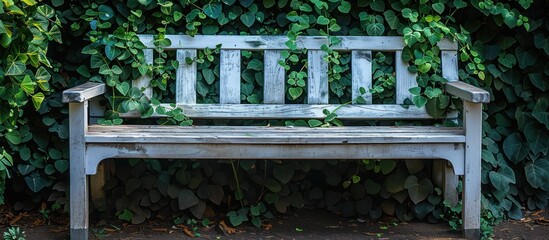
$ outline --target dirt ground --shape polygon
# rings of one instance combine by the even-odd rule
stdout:
[[[138,225],[116,223],[99,226],[93,226],[90,235],[90,239],[107,240],[113,239],[124,240],[157,239],[161,240],[170,239],[190,239],[189,234],[201,235],[195,239],[352,239],[460,239],[460,232],[452,231],[446,223],[432,224],[420,222],[403,223],[378,221],[380,222],[363,221],[359,219],[346,219],[338,215],[321,210],[301,210],[281,216],[260,228],[249,225],[240,226],[235,229],[223,228],[218,224],[212,224],[208,227],[198,227],[194,230],[181,224],[177,226],[168,221],[154,220]],[[495,227],[493,239],[549,239],[549,212],[545,210],[534,212],[525,212],[525,218],[519,221],[506,221]],[[64,218],[58,221],[51,219],[49,225],[38,215],[20,213],[11,217],[11,222],[20,215],[22,216],[12,225],[21,227],[25,232],[28,239],[53,240],[68,239],[68,227]],[[2,222],[1,232],[5,231],[7,222]],[[8,220],[4,213],[4,220]],[[226,233],[234,230],[234,233]]]

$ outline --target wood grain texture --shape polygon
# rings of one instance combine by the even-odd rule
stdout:
[[[310,119],[312,118],[319,119],[324,119],[323,109],[334,111],[339,105],[333,105],[323,104],[319,105],[297,104],[193,104],[191,105],[175,105],[184,111],[185,115],[191,118],[198,118],[213,119],[217,118],[226,119]],[[414,106],[408,106],[405,108],[399,105],[387,104],[389,105],[347,105],[337,109],[338,119],[370,120],[409,119],[433,119],[423,108],[418,108]],[[140,117],[139,113],[133,112],[121,114],[121,117]],[[173,109],[169,104],[160,104],[168,110]],[[153,117],[164,117],[167,115],[161,115],[154,112]],[[454,118],[458,115],[448,115],[447,118]]]
[[[78,86],[63,91],[62,98],[63,103],[77,102],[83,102],[97,96],[106,93],[106,84],[102,83],[87,82]]]
[[[463,224],[464,234],[468,239],[472,238],[479,238],[479,236],[467,236],[468,233],[474,232],[480,228],[481,194],[481,168],[482,130],[482,104],[463,101],[464,110],[463,111],[466,143],[465,154],[465,172],[463,184]]]
[[[352,51],[351,67],[352,71],[351,75],[352,77],[352,99],[354,100],[361,96],[368,104],[372,104],[372,96],[369,90],[372,86],[372,51]],[[363,96],[360,92],[360,88],[365,88],[366,92]]]
[[[318,160],[323,159],[446,159],[456,166],[456,174],[463,174],[463,144],[449,143],[407,144],[314,144],[302,145],[280,144],[162,144],[148,143],[144,144],[130,143],[116,143],[100,144],[88,143],[87,148],[87,154],[90,158],[86,166],[88,174],[95,174],[97,163],[106,158],[131,158],[186,159],[279,159],[283,160],[310,159]]]
[[[457,178],[449,173],[453,170],[440,159],[451,162],[455,175],[464,175],[463,208],[464,235],[468,238],[478,238],[480,223],[480,199],[482,106],[473,102],[488,102],[490,97],[487,91],[457,81],[446,84],[446,91],[463,99],[465,128],[448,128],[413,126],[407,127],[389,127],[357,126],[324,128],[249,126],[193,126],[189,127],[138,125],[105,126],[97,125],[88,126],[87,99],[105,92],[105,85],[90,85],[68,90],[63,95],[63,101],[69,102],[70,136],[70,217],[71,239],[86,239],[88,235],[88,196],[86,175],[96,174],[98,163],[107,158],[204,159],[394,159],[436,159],[438,170],[445,173],[442,177],[446,184],[444,198],[454,198],[452,188],[448,188]],[[177,49],[176,57],[180,64],[177,70],[176,91],[176,107],[181,108],[188,117],[214,119],[324,119],[323,109],[332,111],[341,105],[329,104],[328,64],[322,59],[325,53],[319,49],[329,41],[326,36],[300,36],[297,41],[299,49],[308,48],[307,104],[284,104],[285,94],[285,70],[277,63],[282,49],[286,49],[287,36],[201,36],[167,35],[173,44],[165,49]],[[396,56],[396,105],[351,104],[341,107],[337,112],[338,118],[354,120],[433,119],[424,109],[413,106],[400,106],[406,98],[412,98],[408,88],[416,86],[416,75],[409,73],[407,64],[401,60],[404,44],[401,37],[344,36],[340,44],[333,46],[336,51],[351,51],[352,63],[352,95],[354,99],[360,94],[358,89],[363,86],[367,91],[372,85],[372,51],[394,51]],[[197,49],[213,48],[221,43],[220,70],[220,104],[196,104],[196,64],[185,65],[185,57],[196,58]],[[264,70],[264,104],[240,104],[241,66],[241,50],[252,50],[265,51]],[[441,48],[443,76],[449,80],[457,80],[457,44],[446,39],[437,45]],[[145,50],[146,63],[153,64],[153,35],[138,35],[149,49]],[[134,87],[142,88],[147,97],[153,96],[149,76],[144,76],[132,82]],[[123,113],[121,117],[139,117],[139,112]],[[364,98],[371,104],[371,95],[367,94]],[[445,117],[450,118],[458,117],[455,112]],[[171,104],[161,104],[169,110]],[[154,117],[164,117],[155,113]]]
[[[193,49],[216,48],[216,45],[221,44],[221,49],[236,50],[283,50],[288,49],[285,43],[288,39],[286,36],[248,35],[195,35],[194,37],[183,35],[167,35],[164,37],[169,38],[172,44],[164,49]],[[332,46],[332,49],[345,51],[354,50],[366,50],[393,51],[402,50],[405,45],[401,36],[338,36],[342,43]],[[320,50],[323,44],[328,44],[328,38],[325,36],[299,36],[297,39],[298,49]],[[458,44],[446,39],[444,39],[436,45],[442,50],[458,50]],[[138,35],[140,39],[147,48],[155,48],[153,35]]]
[[[97,98],[91,98],[88,102],[89,107],[88,111],[89,121],[88,119],[89,124],[96,124],[99,118],[103,118],[105,112],[107,111],[105,107],[100,104],[101,99]]]
[[[445,201],[451,206],[455,206],[458,202],[458,193],[457,189],[459,180],[459,178],[453,171],[453,169],[450,163],[441,161],[433,160],[433,166],[432,173],[433,183],[437,186],[443,186],[443,196]]]
[[[197,127],[179,127],[175,126],[167,127],[133,125],[120,128],[116,126],[92,127],[86,136],[86,142],[102,143],[203,143],[218,144],[222,143],[237,144],[361,144],[400,143],[461,143],[465,140],[462,129],[456,128],[443,128],[421,127],[401,129],[397,127],[345,127],[335,131],[330,128],[317,128],[313,130],[307,127],[293,127],[281,128],[261,127],[247,127],[249,126],[227,128],[223,126]]]
[[[71,232],[76,231],[87,236],[89,224],[88,219],[89,214],[88,191],[88,186],[85,166],[87,165],[85,136],[87,131],[88,122],[87,108],[88,110],[88,102],[86,101],[80,103],[69,103],[69,140],[70,148],[69,152],[70,162],[69,166],[70,182],[70,189],[69,193],[70,197],[69,205],[70,209],[70,226]],[[79,236],[70,235],[72,240],[80,239]]]
[[[176,73],[176,103],[181,104],[192,104],[196,103],[196,88],[197,68],[195,59],[197,55],[197,50],[193,49],[179,49],[176,53],[176,59],[179,63]],[[191,64],[186,64],[186,58],[194,59]]]
[[[144,75],[132,81],[132,86],[142,90],[144,95],[151,99],[152,95],[152,87],[150,86],[151,76],[147,75]],[[145,49],[143,50],[145,59],[145,63],[149,65],[153,65],[154,58],[153,53],[153,49]]]
[[[460,81],[456,81],[452,82],[445,83],[445,90],[449,93],[466,101],[474,103],[486,103],[490,102],[490,94],[488,91]]]
[[[96,168],[98,169],[96,174],[89,177],[89,183],[91,203],[93,203],[94,208],[103,211],[107,210],[106,193],[103,188],[106,183],[107,179],[107,170],[105,166],[105,162],[103,162]]]
[[[409,91],[410,88],[417,86],[416,75],[408,71],[409,64],[402,60],[402,51],[396,51],[395,56],[396,80],[396,104],[403,104],[406,98],[412,99],[412,95]]]
[[[241,54],[240,50],[222,50],[220,57],[220,103],[229,103],[236,104],[241,102],[240,95],[241,69]]]
[[[318,50],[308,50],[308,75],[307,82],[308,90],[307,94],[308,104],[324,104],[328,103],[329,96],[328,81],[328,63],[322,59],[327,55],[324,51]]]
[[[433,173],[440,175],[441,181],[441,186],[444,186],[443,192],[444,198],[451,206],[455,206],[458,202],[459,198],[457,189],[459,181],[459,178],[455,174],[452,169],[452,167],[445,163],[439,161],[435,161],[433,167],[434,168]],[[457,52],[453,51],[443,50],[441,54],[442,68],[442,77],[446,78],[449,81],[459,81],[458,69],[458,65]],[[454,118],[454,122],[458,123],[458,120]]]
[[[456,206],[458,203],[458,193],[457,189],[459,181],[459,177],[452,172],[452,167],[447,164],[443,164],[439,170],[440,173],[442,174],[444,187],[443,191],[444,199],[452,206]],[[441,60],[442,76],[449,81],[459,81],[458,68],[458,64],[457,51],[451,51],[445,50],[441,52]],[[457,124],[458,122],[457,118],[452,120]]]
[[[70,239],[73,240],[80,240],[89,239],[89,230],[87,229],[70,229]]]
[[[443,195],[445,200],[447,200],[448,204],[451,206],[456,206],[458,203],[458,199],[459,191],[458,193],[459,178],[454,171],[454,167],[449,164],[448,162],[444,162],[443,165],[442,171],[444,175],[444,188]]]
[[[413,133],[417,132],[419,127],[421,132],[429,133],[442,132],[451,132],[455,134],[464,134],[463,128],[457,127],[416,126],[349,126],[335,127],[319,128],[275,126],[216,126],[206,125],[194,126],[150,125],[99,125],[96,124],[88,126],[89,134],[93,134],[95,132],[104,132],[121,133],[129,131],[134,132],[149,132],[168,133],[172,131],[184,131],[190,133],[195,133],[214,132],[220,129],[224,132],[260,131],[263,132],[297,132],[320,133],[343,133],[351,131],[359,133],[381,133],[385,132],[394,133]]]
[[[264,53],[264,98],[263,102],[266,104],[283,104],[285,101],[285,69],[277,63],[281,58],[281,50],[266,50]]]
[[[457,81],[459,80],[458,69],[458,61],[457,52],[455,51],[441,51],[441,58],[442,76],[448,80],[449,81]]]

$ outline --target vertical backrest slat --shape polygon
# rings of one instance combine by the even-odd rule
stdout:
[[[176,104],[192,104],[196,103],[196,86],[197,68],[195,59],[198,52],[194,49],[179,49],[176,53],[176,59],[179,63],[176,74]],[[193,60],[191,64],[186,64],[186,58],[189,58]]]
[[[396,104],[403,104],[406,98],[412,99],[412,95],[409,91],[410,88],[417,86],[416,75],[408,71],[409,63],[402,61],[402,51],[396,51],[395,57],[396,77]]]
[[[327,62],[322,59],[327,54],[321,50],[308,50],[308,104],[324,104],[328,103],[329,98],[328,89],[328,66]]]
[[[241,54],[240,50],[221,50],[220,57],[220,103],[225,104],[236,104],[240,103],[240,93],[241,71]]]
[[[457,81],[459,80],[458,69],[458,64],[457,51],[442,51],[441,55],[442,65],[442,73],[443,77],[447,79],[449,81]]]
[[[150,85],[151,77],[148,75],[142,75],[142,76],[132,81],[132,86],[143,90],[144,95],[150,99],[152,96],[152,88]],[[152,65],[153,63],[153,49],[144,49],[144,56],[146,64]]]
[[[458,69],[458,62],[457,51],[441,51],[441,60],[442,76],[448,80],[449,81],[457,81],[459,80]],[[459,119],[455,118],[451,120],[457,124]],[[456,116],[457,118],[457,113]]]
[[[283,104],[285,99],[285,69],[277,63],[281,58],[281,50],[266,50],[264,53],[264,98],[263,102],[266,104],[274,104],[276,103]]]
[[[372,85],[372,51],[352,51],[351,67],[352,69],[352,100],[357,99],[360,95],[368,104],[372,104],[372,95],[368,92]],[[367,92],[363,95],[362,95],[359,90],[362,86]]]

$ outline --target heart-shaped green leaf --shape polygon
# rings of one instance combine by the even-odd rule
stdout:
[[[196,196],[193,191],[186,189],[179,191],[178,195],[178,199],[179,209],[182,210],[186,209],[195,205],[199,203],[199,199]]]
[[[411,200],[416,204],[426,199],[433,191],[433,186],[431,180],[430,180],[426,178],[420,181],[419,182],[417,177],[413,175],[412,175],[407,178],[406,179],[404,183],[404,188],[407,189]]]
[[[303,88],[299,87],[291,87],[293,88],[289,88],[288,91],[289,94],[292,99],[293,100],[294,100],[300,97],[303,93]]]
[[[294,175],[294,167],[290,165],[278,165],[273,168],[273,174],[276,179],[280,181],[280,183],[285,184],[286,184],[291,180]]]

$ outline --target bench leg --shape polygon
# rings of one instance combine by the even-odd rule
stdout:
[[[480,223],[481,201],[481,149],[482,127],[482,104],[464,101],[464,120],[466,140],[465,161],[465,168],[463,192],[463,236],[468,239],[480,239]]]
[[[110,165],[106,161],[102,161],[97,167],[97,174],[89,176],[90,194],[91,202],[94,208],[100,211],[105,211],[107,208],[106,192],[103,189],[108,179]]]
[[[88,239],[88,189],[87,178],[85,170],[85,146],[84,137],[87,127],[87,102],[82,103],[69,103],[69,110],[70,132],[70,220],[70,240],[79,240]]]
[[[458,193],[457,188],[459,179],[457,175],[455,175],[452,167],[448,161],[440,160],[433,160],[433,180],[437,186],[443,187],[443,199],[451,206],[455,206],[458,201]]]

